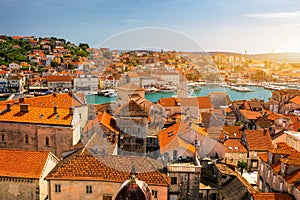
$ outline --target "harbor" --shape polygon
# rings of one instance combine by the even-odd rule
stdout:
[[[200,90],[194,90],[193,94],[189,94],[189,96],[206,96],[210,93],[215,92],[226,92],[229,96],[232,101],[237,100],[257,99],[266,101],[270,98],[272,94],[272,90],[266,89],[264,87],[258,86],[248,86],[246,87],[252,91],[246,92],[235,90],[231,88],[215,84],[211,84],[213,85],[202,85]],[[101,95],[87,95],[86,98],[88,103],[91,104],[101,104],[116,101],[116,97],[109,97]],[[158,91],[160,92],[146,93],[145,96],[148,100],[152,102],[156,102],[161,98],[171,97],[176,96],[176,91],[168,92],[164,92]]]

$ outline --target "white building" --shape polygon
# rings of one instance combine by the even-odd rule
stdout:
[[[97,77],[96,76],[88,75],[79,75],[78,77],[74,78],[74,87],[73,91],[76,92],[81,92],[85,94],[97,94],[99,85],[99,81]]]

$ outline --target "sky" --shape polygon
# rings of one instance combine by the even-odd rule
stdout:
[[[0,0],[1,9],[0,16],[0,34],[11,35],[18,35],[51,36],[63,38],[74,43],[87,43],[92,47],[129,48],[142,47],[173,48],[177,50],[189,50],[210,51],[228,51],[242,53],[257,53],[300,52],[300,0],[294,0],[174,0]],[[190,42],[195,44],[184,45]]]

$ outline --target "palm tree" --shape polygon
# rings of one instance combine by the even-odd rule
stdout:
[[[237,166],[238,170],[239,168],[242,176],[243,172],[243,170],[246,169],[247,171],[248,166],[247,162],[243,161],[238,161]]]

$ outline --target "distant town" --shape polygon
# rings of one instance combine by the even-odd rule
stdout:
[[[75,44],[64,39],[54,37],[14,36],[0,35],[0,199],[82,199],[121,200],[125,199],[166,200],[259,200],[300,199],[300,60],[296,54],[266,54],[256,55],[225,52],[186,52],[159,50],[116,50],[103,47],[92,48],[86,43]]]

